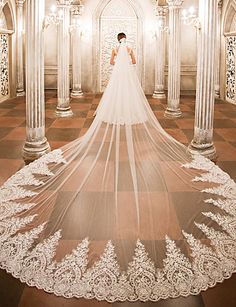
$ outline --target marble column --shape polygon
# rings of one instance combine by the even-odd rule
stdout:
[[[197,84],[195,111],[195,116],[194,137],[188,149],[191,154],[199,153],[211,159],[216,158],[216,150],[213,143],[213,120],[214,112],[215,90],[215,55],[216,43],[217,21],[218,0],[199,0],[199,19],[201,26],[199,37],[198,46]]]
[[[58,59],[57,94],[57,104],[56,115],[60,117],[68,117],[73,115],[70,105],[70,77],[69,73],[70,47],[70,35],[69,31],[70,23],[70,6],[73,0],[57,0],[58,8],[60,17],[60,21],[58,27]]]
[[[83,96],[83,94],[81,84],[81,37],[82,33],[81,30],[80,17],[82,14],[84,6],[82,5],[73,5],[71,10],[72,14],[72,31],[71,29],[72,36],[71,34],[72,40],[72,88],[71,97],[75,97],[74,98]]]
[[[223,1],[221,0],[220,1],[218,0],[218,6],[217,23],[217,27],[216,46],[216,58],[215,63],[216,61],[215,78],[215,98],[220,98],[220,55],[221,57],[220,51],[221,33],[221,23],[222,5]]]
[[[45,111],[44,88],[44,51],[43,30],[45,6],[45,0],[26,0],[26,18],[27,22],[26,27],[26,139],[23,150],[23,159],[28,162],[36,159],[46,153],[50,151],[50,147],[45,136]]]
[[[167,0],[169,8],[169,38],[168,75],[168,93],[167,108],[165,112],[165,116],[172,118],[180,117],[182,113],[180,109],[180,80],[181,58],[180,44],[181,36],[181,6],[184,0]]]
[[[24,81],[23,54],[23,5],[25,1],[26,0],[16,0],[16,24],[17,22],[16,31],[16,35],[17,39],[16,40],[16,53],[17,51],[16,58],[16,63],[17,67],[16,72],[16,79],[17,83],[16,86],[16,90],[17,96],[25,96]]]
[[[163,6],[157,6],[156,10],[157,20],[156,38],[155,43],[156,44],[155,49],[155,89],[153,94],[153,98],[155,98],[162,99],[166,97],[164,90],[164,85],[165,77],[164,73],[165,63],[165,30],[166,14],[168,11],[167,7]]]

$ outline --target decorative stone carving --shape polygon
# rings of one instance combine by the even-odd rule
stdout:
[[[84,5],[80,4],[73,4],[70,9],[73,16],[81,16],[84,10]]]
[[[7,98],[9,94],[9,67],[8,54],[9,50],[8,43],[8,34],[0,34],[0,73],[1,71],[0,78],[0,100],[3,98]]]
[[[236,36],[230,36],[226,38],[226,100],[232,103],[236,103]]]
[[[23,157],[28,162],[36,159],[46,153],[50,151],[50,147],[45,136],[45,112],[44,89],[44,54],[43,29],[45,4],[45,0],[27,0],[26,11],[27,24],[26,33],[26,141],[23,150]]]
[[[103,15],[103,17],[120,17],[122,18],[127,17],[131,18],[130,17],[136,18],[136,15],[132,8],[129,4],[128,1],[120,0],[112,0],[113,3],[109,3],[105,9],[102,15]]]
[[[178,9],[181,8],[182,5],[184,0],[167,0],[167,3],[169,7],[169,9],[178,8]]]
[[[183,2],[182,0],[169,0],[167,1],[169,8],[169,50],[168,73],[168,97],[167,108],[165,112],[165,116],[173,118],[174,117],[180,117],[182,113],[181,113],[179,105],[180,103],[180,79],[181,57],[180,51],[181,29],[181,18],[180,13],[181,6]]]
[[[16,77],[17,83],[16,87],[17,89],[17,96],[23,96],[25,95],[24,84],[24,78],[23,59],[23,5],[25,1],[26,0],[16,0],[16,16],[17,28],[16,26],[17,32],[16,30],[17,36],[16,50],[17,52],[16,60],[17,66],[17,79]]]
[[[101,58],[100,67],[100,91],[104,91],[105,87],[106,87],[109,80],[112,68],[110,64],[110,58],[112,49],[117,45],[117,41],[116,37],[119,32],[125,32],[127,35],[127,40],[129,45],[133,48],[135,53],[137,52],[136,45],[137,47],[137,34],[138,30],[137,23],[137,17],[134,11],[130,5],[126,1],[122,0],[112,0],[107,6],[102,13],[100,27],[101,25],[101,33],[100,60]]]
[[[188,149],[191,154],[199,153],[213,160],[216,156],[216,150],[213,143],[213,120],[214,112],[215,90],[215,57],[217,26],[217,18],[218,2],[214,0],[199,0],[199,18],[201,25],[201,30],[198,42],[198,56],[197,79],[197,84],[196,105],[195,116],[194,137]]]

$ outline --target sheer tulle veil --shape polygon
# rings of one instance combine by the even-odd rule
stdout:
[[[186,147],[179,143],[164,131],[152,111],[144,94],[134,68],[131,64],[125,39],[120,44],[116,62],[108,85],[101,99],[92,125],[84,136],[26,166],[7,180],[0,190],[1,200],[0,213],[0,267],[27,284],[61,296],[105,300],[110,302],[130,300],[153,301],[181,296],[194,295],[230,277],[236,268],[236,186],[234,181],[214,163],[199,155],[192,157],[186,152]]]

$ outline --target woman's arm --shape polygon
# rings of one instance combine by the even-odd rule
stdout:
[[[136,60],[135,55],[132,49],[131,48],[130,57],[131,55],[132,64],[136,64]]]
[[[115,59],[116,53],[115,55],[115,51],[113,48],[110,60],[110,63],[111,65],[115,65]]]

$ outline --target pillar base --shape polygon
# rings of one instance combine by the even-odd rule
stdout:
[[[220,98],[220,87],[221,86],[217,85],[215,87],[215,98],[218,99]]]
[[[58,117],[71,117],[73,116],[73,112],[70,107],[63,108],[57,107],[56,112],[55,110],[55,115]]]
[[[192,141],[188,147],[188,152],[193,156],[197,154],[200,154],[207,158],[211,160],[215,160],[217,157],[216,149],[213,143],[209,144],[197,144]]]
[[[182,116],[182,113],[180,109],[173,110],[168,108],[167,108],[164,114],[165,117],[170,118],[178,118]]]
[[[215,92],[215,97],[216,99],[220,99],[220,93],[219,92]]]
[[[26,141],[23,148],[23,158],[26,164],[27,164],[37,159],[47,153],[50,152],[51,149],[49,144],[46,138],[39,142],[30,142]]]
[[[16,92],[17,97],[21,97],[26,95],[26,94],[24,90],[20,90]]]
[[[77,90],[79,91],[73,90],[71,93],[71,97],[73,98],[77,98],[83,96],[83,94],[82,90]]]
[[[158,99],[165,99],[166,97],[165,93],[164,92],[160,92],[154,91],[153,96],[151,97]]]

